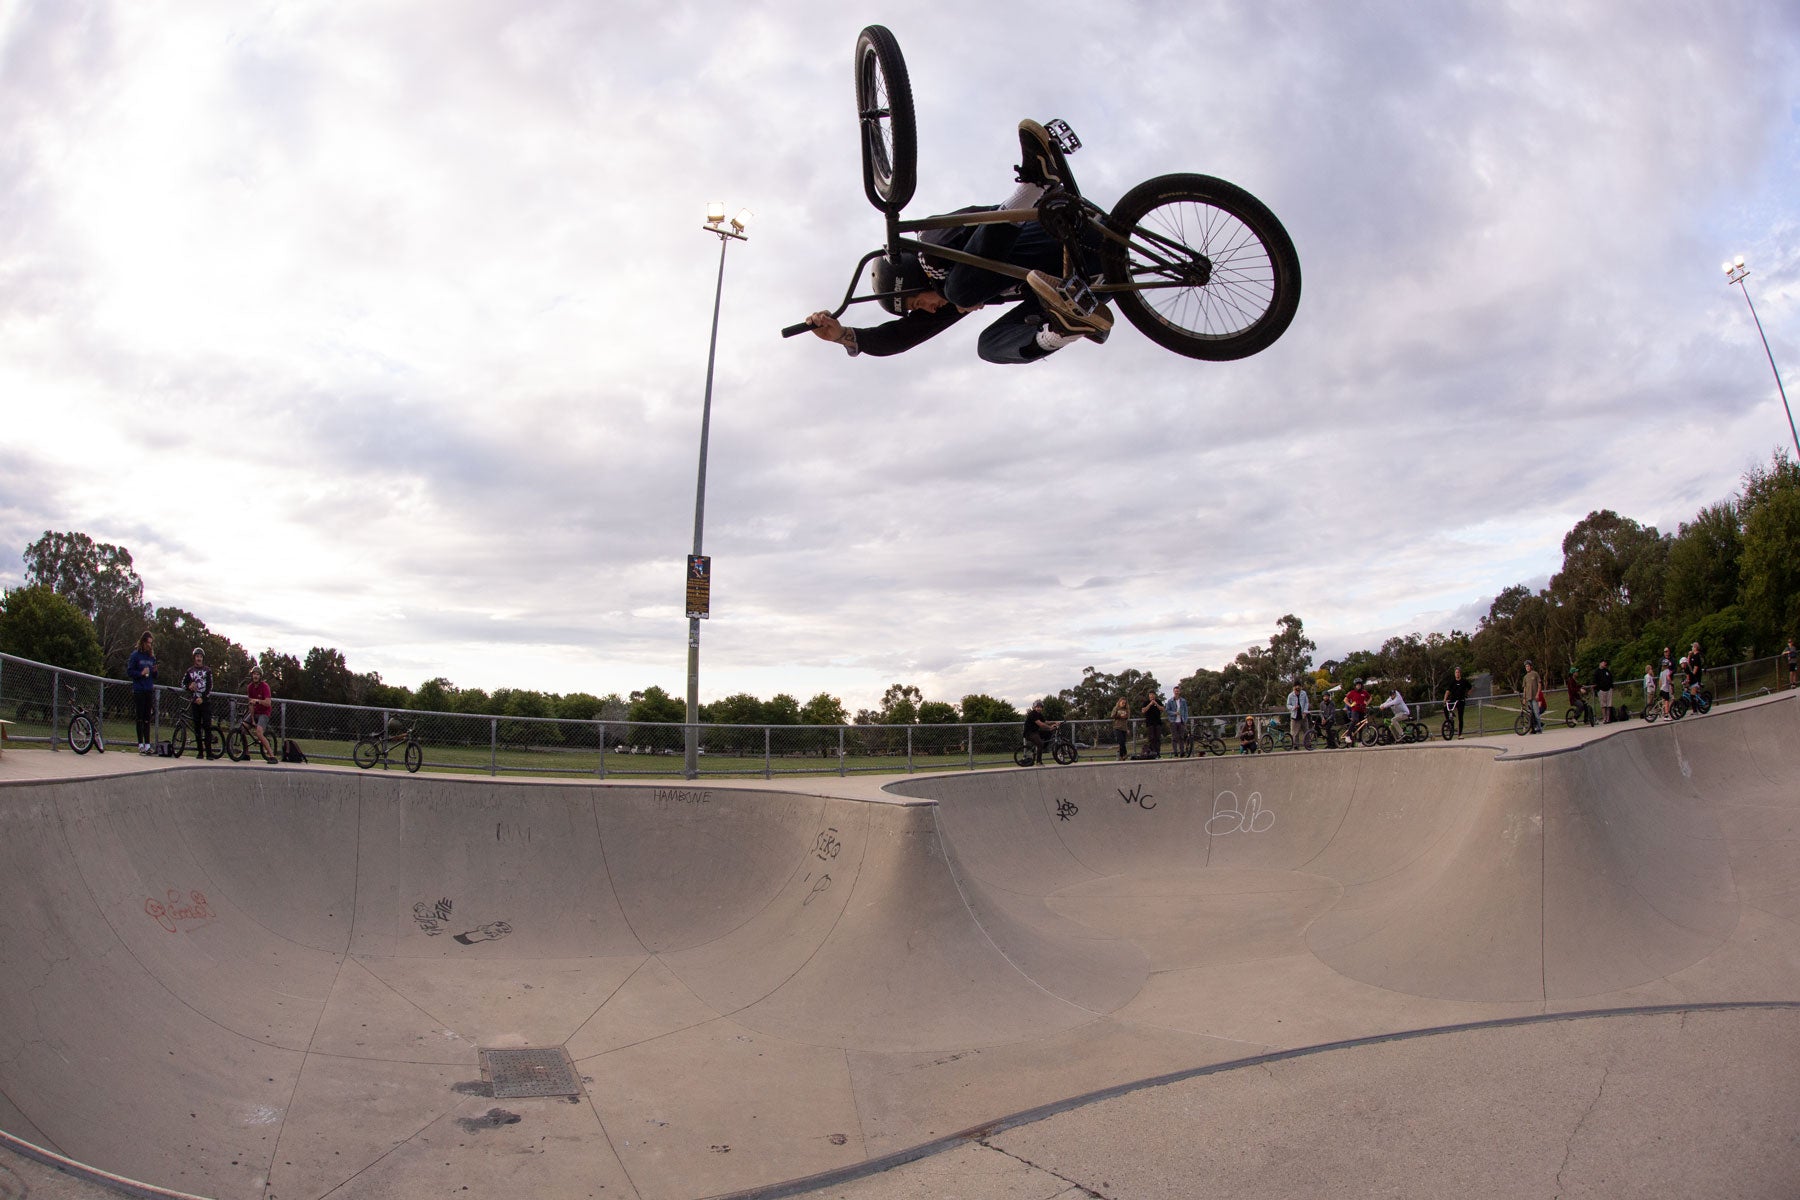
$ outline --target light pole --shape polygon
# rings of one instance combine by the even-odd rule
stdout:
[[[747,240],[745,229],[752,215],[747,208],[726,223],[724,202],[709,203],[704,229],[718,236],[721,248],[710,337],[699,451],[692,555],[688,561],[687,590],[687,610],[689,629],[685,743],[685,777],[692,780],[698,776],[699,660],[700,620],[709,616],[710,586],[710,563],[703,555],[703,526],[710,411],[720,307],[726,251],[731,240]]]
[[[1774,360],[1763,328],[1743,281],[1750,272],[1741,254],[1721,265],[1728,279],[1728,283],[1739,286],[1748,305],[1765,349],[1790,426],[1790,433],[1794,441],[1797,457],[1796,461],[1800,463],[1800,431],[1796,431],[1794,418],[1786,396],[1781,377]]]

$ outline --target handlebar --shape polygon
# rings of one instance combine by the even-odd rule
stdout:
[[[781,334],[783,338],[789,338],[810,331],[813,327],[809,319],[782,329]]]

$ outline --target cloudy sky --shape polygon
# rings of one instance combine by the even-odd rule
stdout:
[[[1401,632],[1471,628],[1497,589],[1554,572],[1564,532],[1597,506],[1672,530],[1790,438],[1772,373],[1722,259],[1740,252],[1778,365],[1800,367],[1800,7],[1761,0],[1524,0],[1507,4],[1222,2],[996,5],[549,0],[310,3],[0,0],[0,585],[20,582],[22,548],[45,529],[76,530],[131,548],[154,604],[185,607],[251,649],[332,646],[392,682],[575,691],[685,690],[684,556],[691,548],[698,439],[719,242],[699,228],[708,200],[755,210],[751,239],[728,252],[713,403],[704,549],[714,557],[713,617],[702,625],[702,696],[834,693],[855,709],[902,680],[941,700],[979,691],[1019,700],[1076,683],[1083,667],[1150,669],[1166,682],[1225,662],[1296,612],[1327,657]],[[1155,173],[1196,170],[1238,182],[1276,211],[1297,243],[1306,282],[1297,321],[1272,349],[1239,363],[1203,364],[1161,350],[1130,328],[1026,368],[977,360],[975,319],[900,359],[857,358],[778,328],[836,300],[881,226],[860,189],[849,58],[858,29],[888,24],[905,50],[918,103],[921,184],[911,214],[1000,199],[1010,187],[1019,117],[1067,118],[1086,143],[1072,165],[1102,204]]]

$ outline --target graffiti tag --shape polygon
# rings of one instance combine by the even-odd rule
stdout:
[[[1215,836],[1224,836],[1234,833],[1263,833],[1273,826],[1275,819],[1274,811],[1263,807],[1260,793],[1252,792],[1245,807],[1240,809],[1238,798],[1234,792],[1226,789],[1216,796],[1212,815],[1206,823],[1206,833]]]
[[[172,887],[166,891],[164,900],[150,898],[145,901],[144,911],[166,931],[172,933],[177,932],[180,922],[204,921],[213,919],[216,915],[209,907],[206,896],[201,891],[191,891],[184,895]]]
[[[1068,821],[1078,814],[1079,808],[1075,803],[1065,798],[1058,800],[1055,811],[1059,820]]]
[[[814,843],[813,853],[820,861],[828,861],[837,857],[843,847],[837,836],[837,831],[834,826],[821,832]]]
[[[668,788],[654,789],[654,799],[659,805],[666,806],[679,804],[694,805],[710,804],[710,790],[699,790]]]
[[[1135,804],[1145,811],[1153,810],[1157,805],[1147,802],[1153,799],[1153,794],[1144,792],[1141,784],[1131,788],[1129,792],[1122,788],[1117,790],[1119,795],[1127,806]]]

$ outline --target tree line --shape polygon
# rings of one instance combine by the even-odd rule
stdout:
[[[1409,701],[1437,699],[1457,665],[1468,675],[1491,673],[1497,691],[1517,690],[1527,658],[1555,674],[1572,667],[1584,681],[1602,659],[1622,678],[1660,657],[1662,649],[1699,642],[1709,663],[1776,653],[1800,626],[1800,467],[1778,450],[1767,465],[1747,470],[1738,489],[1667,534],[1606,509],[1590,512],[1563,537],[1561,569],[1539,590],[1518,583],[1499,592],[1473,632],[1415,633],[1314,665],[1315,645],[1297,614],[1284,614],[1265,645],[1250,646],[1219,670],[1200,667],[1177,680],[1194,713],[1218,715],[1278,710],[1295,680],[1317,691],[1361,677],[1400,689]],[[610,722],[681,723],[686,702],[655,685],[625,696],[459,687],[441,676],[412,689],[352,669],[339,649],[314,646],[301,658],[270,648],[254,656],[183,609],[150,605],[129,551],[76,532],[46,532],[24,550],[25,583],[0,597],[0,651],[92,674],[119,677],[140,632],[151,631],[163,660],[185,667],[190,648],[202,647],[220,688],[239,692],[251,666],[259,666],[278,694],[289,699],[426,711]],[[1023,713],[1009,701],[978,692],[955,701],[927,699],[915,684],[888,686],[878,707],[850,714],[840,699],[821,692],[804,703],[784,692],[766,700],[744,692],[702,705],[701,721],[719,725],[946,725],[1017,722]],[[1114,673],[1087,666],[1072,685],[1040,698],[1050,718],[1106,719],[1121,696],[1137,711],[1150,694],[1166,695],[1154,673],[1130,667]]]

